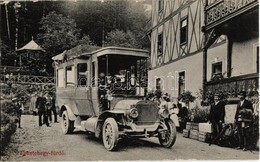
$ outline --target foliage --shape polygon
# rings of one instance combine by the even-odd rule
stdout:
[[[65,50],[71,49],[72,48],[80,44],[84,44],[93,45],[93,43],[90,39],[89,36],[85,35],[82,36],[81,31],[82,30],[77,27],[75,20],[69,17],[66,17],[61,14],[58,14],[54,11],[52,12],[42,18],[40,22],[41,27],[40,28],[41,32],[38,36],[38,40],[43,48],[47,51],[46,52],[45,58],[41,58],[40,62],[41,61],[43,60],[48,63],[47,64],[46,68],[49,73],[52,73],[53,69],[52,64],[51,56],[53,56],[63,52]],[[42,62],[41,64],[38,65],[42,65]]]
[[[104,1],[103,3],[99,2],[87,1],[78,1],[76,4],[72,2],[65,3],[61,6],[63,15],[70,15],[77,23],[79,28],[81,28],[83,33],[89,35],[92,40],[99,46],[103,45],[103,42],[110,42],[107,40],[105,40],[110,32],[117,30],[126,32],[130,31],[134,34],[139,47],[145,48],[149,48],[150,42],[146,36],[145,38],[146,33],[148,30],[147,25],[150,15],[146,13],[145,3],[147,6],[147,2],[137,2],[130,0],[124,1]],[[146,16],[149,15],[149,17]]]
[[[202,105],[206,106],[209,105],[210,105],[214,103],[214,97],[215,93],[218,93],[221,100],[224,100],[222,101],[227,102],[228,96],[229,96],[229,92],[223,91],[218,91],[214,92],[211,91],[207,92],[206,93],[205,99],[202,103]],[[204,93],[203,89],[200,89],[200,95],[202,96],[203,92]],[[202,99],[202,97],[200,98]]]
[[[138,42],[137,42],[135,37],[133,33],[130,31],[129,30],[126,32],[117,29],[114,31],[109,32],[106,38],[105,46],[117,46],[121,47],[136,48],[138,47]]]
[[[77,45],[80,35],[80,30],[78,29],[76,24],[74,20],[68,17],[64,17],[62,14],[58,14],[54,11],[48,14],[41,19],[40,24],[41,25],[40,29],[42,32],[38,35],[38,39],[43,48],[52,56],[62,52],[66,49],[69,49]]]
[[[9,101],[2,102],[1,100],[1,129],[0,133],[1,141],[1,152],[4,148],[9,142],[13,133],[16,131],[16,121],[18,118],[18,113],[19,109],[13,102]]]
[[[187,104],[194,101],[196,98],[192,95],[190,91],[187,91],[183,92],[181,95],[180,93],[179,99],[183,101],[181,102],[187,103]]]
[[[199,123],[208,122],[209,116],[209,109],[208,107],[204,107],[200,108],[197,106],[193,108],[190,111],[189,116],[191,117],[189,117],[192,122]]]

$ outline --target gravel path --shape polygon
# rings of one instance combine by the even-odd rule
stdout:
[[[118,160],[171,160],[181,159],[216,160],[255,160],[259,159],[259,152],[257,151],[249,152],[251,151],[244,151],[221,147],[215,145],[209,146],[205,143],[182,137],[181,134],[177,134],[177,140],[175,144],[171,149],[167,149],[160,146],[156,138],[141,140],[126,140],[119,142],[119,150],[115,152],[106,151],[101,141],[91,136],[87,135],[83,132],[78,131],[71,135],[63,135],[59,123],[53,123],[51,127],[41,126],[43,127],[38,127],[37,120],[38,122],[38,116],[24,115],[22,117],[22,129],[18,129],[12,139],[12,141],[6,151],[5,150],[6,155],[2,157],[2,160],[21,161],[52,161],[69,160],[80,161],[85,160],[89,161],[94,160],[107,160],[111,161]]]

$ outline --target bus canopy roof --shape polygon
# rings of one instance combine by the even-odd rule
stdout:
[[[136,49],[132,48],[118,47],[113,47],[115,46],[101,48],[96,46],[92,46],[91,49],[92,49],[90,52],[90,49],[86,50],[86,46],[82,45],[81,45],[67,51],[66,49],[64,52],[53,57],[51,58],[55,61],[60,61],[64,60],[64,58],[68,59],[79,58],[89,57],[92,55],[97,55],[97,57],[99,57],[105,55],[121,55],[134,56],[146,58],[148,57],[148,53],[150,53],[146,50]]]

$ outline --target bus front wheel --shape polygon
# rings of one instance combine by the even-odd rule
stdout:
[[[74,121],[71,121],[68,116],[68,112],[67,111],[63,111],[61,119],[61,124],[62,130],[64,134],[71,134],[73,132],[74,128]]]

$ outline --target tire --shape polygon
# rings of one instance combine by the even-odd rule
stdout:
[[[74,128],[74,121],[72,121],[69,119],[67,111],[63,111],[62,113],[61,120],[61,124],[62,130],[64,134],[71,134],[73,132]]]
[[[104,146],[107,150],[111,151],[115,150],[118,143],[118,136],[119,138],[118,130],[118,126],[115,120],[116,119],[111,118],[107,118],[104,123],[103,126],[102,133],[102,137]]]
[[[163,139],[161,134],[159,132],[158,135],[159,141],[161,145],[167,148],[171,148],[174,144],[176,140],[176,127],[172,120],[168,119],[169,120],[165,120],[165,124],[166,124],[168,130],[167,131],[165,135],[165,138]]]

